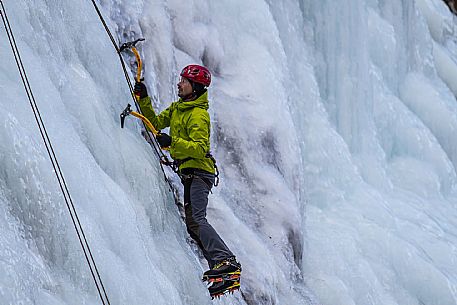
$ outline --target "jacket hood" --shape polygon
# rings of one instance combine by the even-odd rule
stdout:
[[[177,106],[180,111],[188,110],[188,109],[197,107],[206,110],[208,110],[209,106],[208,97],[208,93],[206,90],[201,96],[194,100],[190,101],[184,101],[180,98],[177,102]]]

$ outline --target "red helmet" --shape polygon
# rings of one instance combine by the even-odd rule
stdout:
[[[198,65],[187,65],[182,71],[180,75],[181,76],[186,78],[196,83],[198,83],[202,84],[207,87],[210,85],[211,81],[211,74],[208,69],[202,66]]]

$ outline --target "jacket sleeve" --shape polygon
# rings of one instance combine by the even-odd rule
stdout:
[[[169,126],[170,126],[170,124],[171,108],[173,104],[158,115],[156,115],[151,103],[150,97],[148,96],[138,101],[142,114],[148,119],[157,130],[160,130]]]
[[[173,137],[171,146],[173,153],[173,157],[176,159],[182,159],[190,157],[192,158],[201,159],[205,157],[209,149],[210,123],[209,114],[205,111],[199,111],[191,115],[186,125],[186,130],[190,140],[186,140],[179,137]]]

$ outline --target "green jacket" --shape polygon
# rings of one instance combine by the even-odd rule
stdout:
[[[215,172],[214,165],[211,159],[205,156],[210,150],[210,119],[208,111],[208,98],[207,91],[194,101],[183,101],[181,98],[172,104],[158,115],[155,114],[149,97],[144,98],[139,100],[139,105],[144,116],[149,119],[156,129],[160,130],[169,126],[172,139],[172,143],[169,151],[172,158],[179,161],[190,157],[192,159],[187,161],[180,165],[179,169],[190,168],[198,168],[214,174]]]

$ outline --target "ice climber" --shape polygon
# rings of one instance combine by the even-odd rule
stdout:
[[[207,89],[211,82],[211,75],[208,69],[199,65],[188,65],[182,70],[180,79],[177,85],[179,99],[158,115],[154,111],[145,85],[141,81],[135,84],[134,93],[140,97],[139,104],[142,112],[151,122],[158,131],[170,126],[170,135],[161,132],[155,137],[162,148],[169,147],[170,154],[174,161],[178,164],[181,181],[184,187],[184,197],[185,221],[188,232],[198,245],[207,261],[210,269],[204,273],[203,280],[216,279],[209,289],[212,296],[217,293],[233,286],[233,281],[225,281],[227,274],[232,279],[240,276],[241,268],[234,255],[211,225],[207,222],[206,215],[209,193],[215,181],[215,165],[210,153],[210,117],[208,111],[208,94]]]

